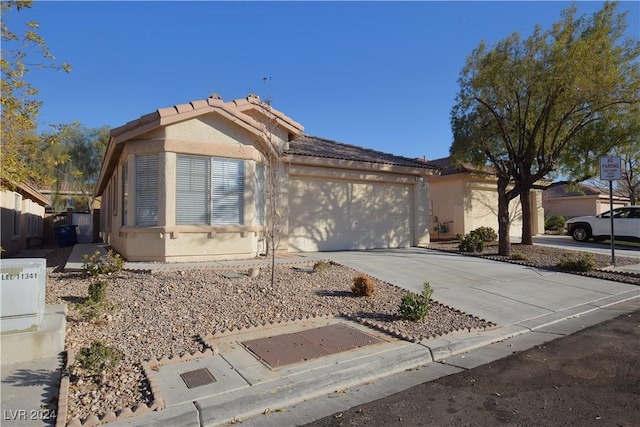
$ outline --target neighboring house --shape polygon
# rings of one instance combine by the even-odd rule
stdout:
[[[596,215],[610,210],[609,192],[595,187],[580,183],[572,186],[568,185],[560,185],[546,189],[543,193],[543,205],[546,215],[560,215],[566,217],[571,217],[592,215]],[[628,198],[614,192],[613,199],[613,208],[628,206],[630,203]]]
[[[43,226],[46,206],[50,205],[51,201],[31,186],[26,184],[21,184],[13,191],[4,189],[0,191],[1,221],[1,240],[0,245],[4,253],[11,255],[23,249],[42,243],[43,239]]]
[[[469,164],[464,164],[460,166],[453,166],[449,157],[425,162],[430,165],[441,169],[440,175],[429,176],[429,190],[431,202],[432,220],[432,239],[448,239],[460,234],[464,235],[479,227],[486,226],[498,231],[498,221],[497,216],[498,204],[497,185],[495,176],[488,170],[480,170]],[[532,234],[536,235],[544,232],[544,212],[542,208],[541,192],[537,190],[531,190],[531,208],[533,212]],[[511,217],[510,236],[520,239],[522,230],[522,211],[520,201],[517,197],[511,201],[509,209]]]
[[[129,260],[173,262],[255,257],[264,251],[265,222],[265,171],[267,164],[266,151],[276,145],[286,171],[284,191],[288,191],[288,206],[277,208],[288,219],[282,230],[281,251],[304,251],[403,247],[429,243],[428,189],[426,179],[436,169],[418,161],[304,135],[302,126],[277,110],[267,107],[254,95],[226,103],[214,94],[207,99],[157,110],[112,131],[95,192],[102,199],[100,227],[103,239]]]

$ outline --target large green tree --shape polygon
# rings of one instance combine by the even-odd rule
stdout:
[[[517,32],[490,47],[483,41],[469,56],[459,78],[460,89],[450,116],[454,138],[450,151],[454,160],[490,165],[495,169],[498,191],[499,250],[501,255],[509,255],[509,202],[519,196],[522,206],[523,219],[522,242],[532,244],[530,190],[545,187],[540,181],[561,169],[571,180],[583,180],[593,175],[599,156],[612,152],[611,130],[617,124],[624,113],[636,109],[640,99],[640,44],[637,39],[625,39],[626,15],[615,12],[618,4],[606,3],[592,16],[577,16],[577,7],[573,6],[563,11],[561,19],[546,31],[538,25],[529,37],[523,39]]]
[[[637,204],[640,200],[640,109],[636,108],[621,110],[617,122],[612,124],[599,121],[594,132],[603,141],[605,145],[614,147],[608,155],[616,155],[621,157],[622,167],[621,180],[612,182],[615,194],[629,198],[632,205]],[[588,183],[607,192],[609,191],[609,181],[600,181],[598,170],[592,170],[591,174],[595,176]],[[597,165],[590,165],[592,169],[597,169]]]
[[[61,159],[46,159],[43,155],[43,146],[54,144],[58,141],[57,132],[59,128],[55,127],[43,137],[37,132],[38,124],[37,119],[42,102],[37,99],[38,91],[27,81],[27,74],[31,68],[46,68],[68,72],[72,69],[67,63],[57,63],[38,31],[38,22],[28,21],[23,31],[16,31],[7,24],[7,17],[32,7],[33,1],[1,1],[1,35],[2,43],[0,63],[1,73],[1,107],[0,186],[8,188],[13,188],[20,183],[25,182],[41,183],[49,177],[43,171],[52,170],[55,163]],[[53,161],[49,168],[35,167],[33,165],[42,165],[48,161]]]
[[[94,200],[93,191],[99,175],[102,162],[110,137],[110,126],[105,126],[98,128],[88,128],[79,124],[68,127],[58,135],[59,144],[48,148],[46,157],[54,158],[63,158],[67,160],[57,167],[54,174],[55,178],[54,188],[59,191],[62,185],[69,185],[82,193],[83,204],[87,211],[90,211]]]

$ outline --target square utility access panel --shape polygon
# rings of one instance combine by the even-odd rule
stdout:
[[[209,370],[206,368],[201,368],[193,371],[185,372],[180,375],[187,387],[190,389],[198,387],[216,382],[216,380]]]

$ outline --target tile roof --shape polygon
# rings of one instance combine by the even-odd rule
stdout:
[[[268,102],[262,102],[257,95],[249,94],[246,98],[225,102],[215,93],[203,100],[197,100],[164,108],[160,108],[151,113],[143,115],[122,126],[112,129],[110,133],[111,137],[116,137],[129,132],[134,132],[139,129],[147,132],[152,129],[167,124],[209,113],[215,111],[221,114],[239,121],[243,124],[261,131],[261,125],[246,112],[252,110],[262,114],[268,114],[275,119],[277,123],[290,131],[298,134],[302,132],[303,126],[279,111],[272,108]]]
[[[20,194],[24,197],[27,198],[40,205],[43,206],[51,205],[52,203],[51,199],[39,191],[34,184],[20,183],[14,186],[8,185],[7,188],[15,192]]]
[[[297,156],[304,156],[337,159],[403,166],[426,169],[435,169],[435,167],[418,160],[382,152],[353,145],[346,144],[323,138],[307,135],[303,135],[290,141],[286,154]]]
[[[423,161],[427,164],[440,169],[441,171],[441,175],[448,175],[460,173],[476,172],[489,174],[493,173],[493,169],[491,166],[487,166],[480,168],[474,166],[470,163],[463,163],[459,165],[454,165],[451,160],[451,156],[438,159]]]
[[[261,101],[257,95],[249,94],[246,98],[225,102],[219,95],[214,93],[205,99],[158,109],[151,113],[142,116],[110,131],[110,140],[105,155],[95,190],[95,195],[101,195],[107,184],[115,167],[117,159],[123,148],[121,143],[161,127],[198,117],[207,114],[216,113],[255,134],[262,135],[264,130],[264,125],[253,116],[261,115],[275,120],[276,124],[288,132],[290,138],[301,135],[304,129],[302,125],[272,107],[269,102]]]
[[[567,184],[559,185],[545,189],[544,191],[545,197],[552,198],[572,197],[579,196],[598,196],[602,195],[609,196],[609,191],[593,186],[581,183],[578,183],[574,185]],[[613,196],[619,198],[626,198],[626,196],[621,192],[614,190]]]

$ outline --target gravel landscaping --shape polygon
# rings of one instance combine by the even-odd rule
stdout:
[[[376,290],[371,297],[357,297],[350,290],[356,271],[335,264],[325,270],[311,273],[288,266],[276,267],[276,284],[270,285],[270,269],[264,268],[256,278],[247,277],[247,269],[234,270],[242,276],[231,280],[221,274],[233,270],[188,269],[154,274],[122,271],[103,278],[108,282],[107,299],[112,309],[93,320],[84,316],[78,306],[87,299],[89,285],[99,279],[88,277],[83,273],[60,272],[72,248],[55,249],[47,258],[48,271],[46,304],[68,304],[66,348],[76,353],[98,340],[122,353],[122,360],[118,367],[95,375],[80,369],[73,369],[69,389],[68,419],[102,415],[141,403],[151,404],[153,398],[141,367],[141,360],[203,351],[207,348],[201,337],[226,330],[280,322],[312,316],[345,316],[408,339],[417,339],[444,335],[454,331],[484,329],[494,326],[487,321],[473,317],[473,313],[462,313],[433,301],[426,318],[418,322],[405,321],[397,313],[404,290],[374,279]],[[526,258],[526,263],[543,267],[554,267],[564,250],[536,246],[532,247],[513,245],[514,249]],[[611,274],[605,278],[640,284],[640,276]],[[457,244],[437,243],[433,246],[440,250],[457,251]],[[606,257],[595,256],[597,268],[607,265]],[[484,253],[495,256],[498,248],[489,244]],[[618,258],[618,264],[638,263],[637,259]]]

